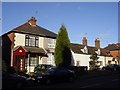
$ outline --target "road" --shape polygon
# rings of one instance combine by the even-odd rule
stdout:
[[[119,76],[120,78],[120,73],[111,73],[107,75],[105,75],[92,77],[86,76],[80,76],[76,78],[73,82],[55,83],[57,84],[47,85],[48,86],[44,85],[32,86],[28,88],[37,89],[41,89],[39,88],[44,89],[51,89],[49,88],[54,89],[59,89],[57,88],[61,89],[59,88],[63,89],[76,90],[83,88],[120,88],[120,80]]]

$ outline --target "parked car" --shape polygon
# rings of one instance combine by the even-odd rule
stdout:
[[[2,89],[11,88],[22,88],[26,86],[27,84],[27,78],[24,76],[19,75],[15,73],[9,73],[5,71],[2,71]]]
[[[35,66],[34,70],[34,74],[32,75],[40,74],[53,67],[55,66],[48,64],[37,64],[39,65]]]
[[[120,65],[114,64],[110,64],[108,65],[103,67],[102,70],[112,70],[117,71],[115,70],[120,70]]]
[[[50,83],[59,82],[63,81],[61,82],[66,81],[71,81],[75,79],[75,72],[66,68],[62,67],[58,67],[60,68],[53,68],[46,70],[47,71],[38,75],[36,75],[34,76],[36,84],[37,83],[50,84]]]

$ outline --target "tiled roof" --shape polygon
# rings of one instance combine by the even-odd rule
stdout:
[[[110,51],[116,50],[120,50],[120,43],[116,44],[110,44],[106,47],[104,48]]]
[[[95,53],[95,51],[99,50],[95,47],[89,46],[87,46],[88,50],[88,53],[84,53],[80,50],[82,49],[86,46],[85,45],[73,43],[71,43],[71,50],[75,53],[82,54],[86,54],[90,55],[94,53]],[[100,49],[101,54],[99,55],[104,56],[111,56],[109,50],[108,50],[101,48]]]
[[[101,55],[104,56],[111,56],[110,51],[106,49],[102,48],[99,50],[101,51]]]
[[[28,34],[39,35],[45,37],[49,37],[54,38],[58,37],[56,36],[58,35],[42,27],[38,26],[39,25],[34,26],[30,25],[27,21],[27,23],[21,25],[13,29],[12,31],[15,32]]]
[[[84,46],[79,44],[75,44],[71,43],[71,48],[74,53],[83,54],[83,52],[79,49],[83,49],[84,47]]]
[[[90,55],[96,51],[97,51],[97,48],[95,47],[87,46],[88,50],[88,53],[84,53],[80,50],[82,49],[86,46],[85,45],[79,44],[71,43],[71,49],[74,53],[83,54],[89,54]]]

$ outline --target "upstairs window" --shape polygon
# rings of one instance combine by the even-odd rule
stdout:
[[[30,36],[26,35],[25,39],[26,37],[25,42],[25,46],[29,46],[38,47],[39,43],[39,38],[34,36]]]
[[[80,50],[84,53],[88,53],[88,50],[86,46],[82,49]]]
[[[50,38],[48,38],[48,48],[55,48],[55,40]]]

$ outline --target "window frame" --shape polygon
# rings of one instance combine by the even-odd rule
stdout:
[[[39,37],[38,36],[26,35],[25,38],[25,46],[35,47],[39,47]],[[33,39],[33,40],[32,41],[32,39]]]

